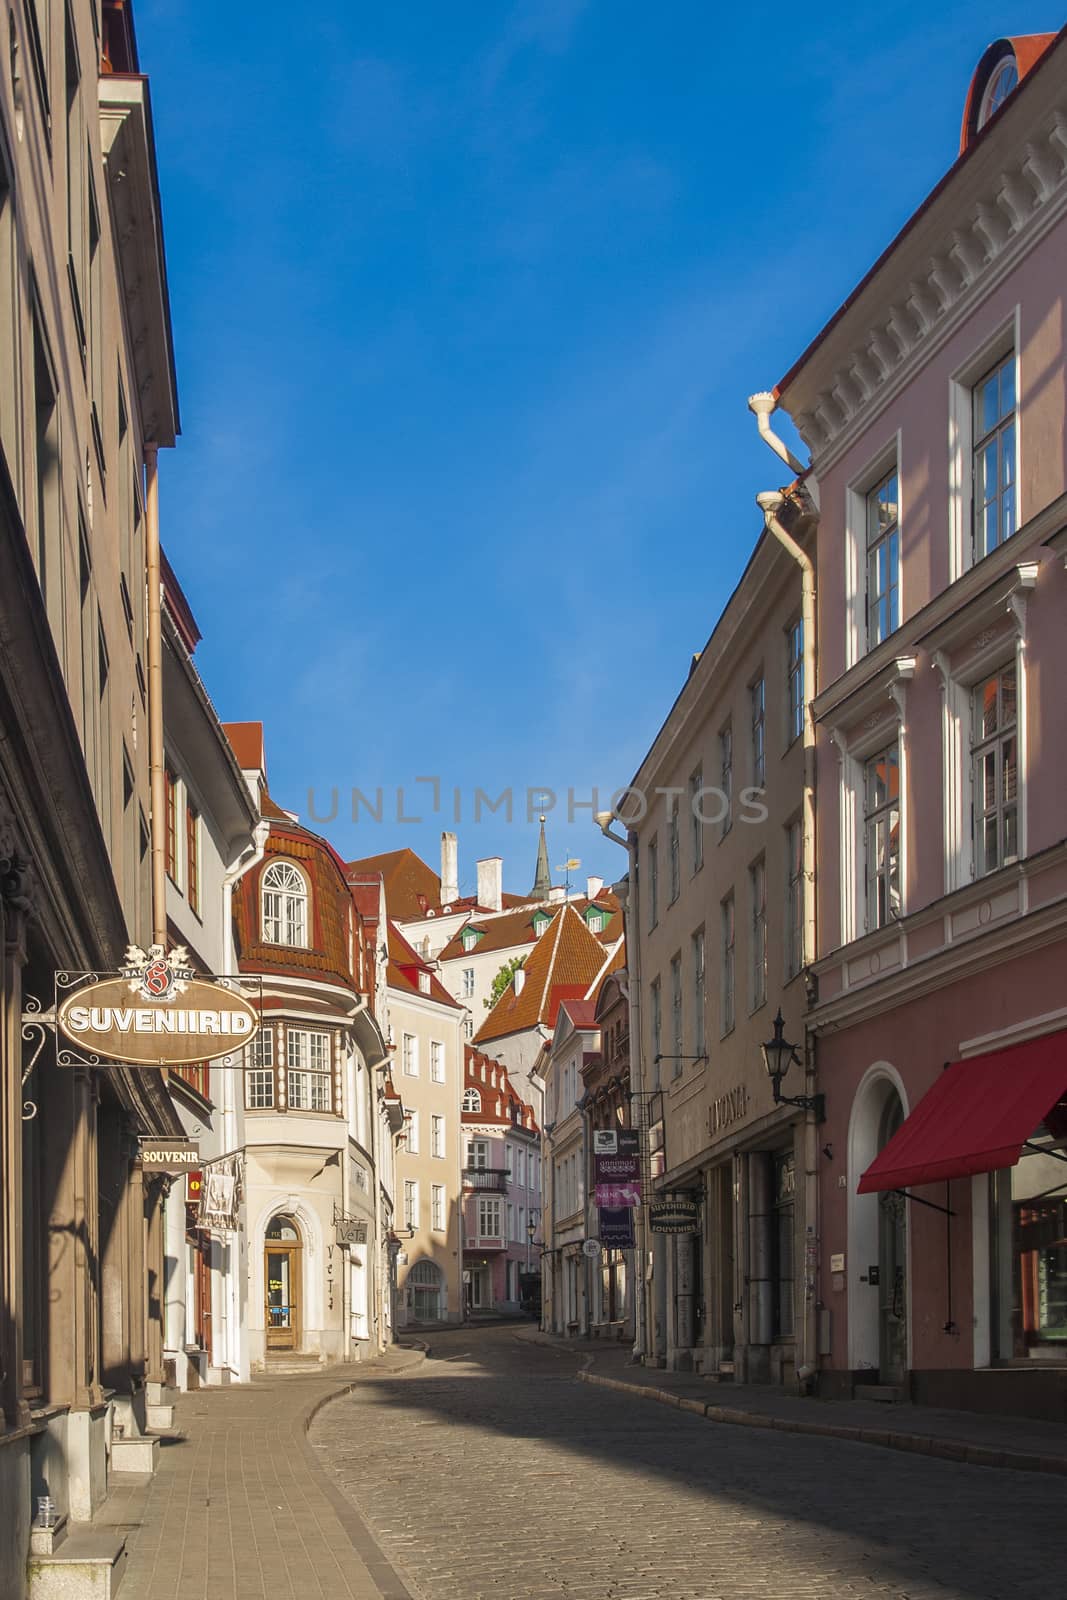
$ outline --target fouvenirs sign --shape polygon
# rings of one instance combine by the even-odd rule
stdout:
[[[259,1029],[259,1012],[234,979],[200,978],[188,965],[187,951],[177,946],[165,955],[161,946],[153,945],[147,953],[132,945],[127,952],[127,965],[118,973],[100,979],[95,975],[57,1002],[56,1017],[58,1028],[75,1047],[89,1055],[130,1065],[160,1067],[198,1063],[234,1053],[250,1042]],[[61,1049],[57,1052],[60,1064],[77,1064],[78,1058]]]

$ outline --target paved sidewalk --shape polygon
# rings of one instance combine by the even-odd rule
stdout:
[[[394,1346],[376,1361],[333,1367],[321,1374],[263,1376],[250,1384],[193,1391],[179,1399],[174,1433],[163,1440],[157,1474],[113,1476],[110,1494],[94,1524],[126,1533],[128,1559],[121,1590],[122,1600],[327,1600],[412,1600],[353,1506],[326,1477],[305,1436],[313,1415],[329,1400],[355,1387],[393,1380],[423,1363],[425,1351]]]
[[[1030,1419],[924,1407],[906,1403],[887,1404],[870,1401],[825,1401],[799,1397],[771,1386],[721,1383],[693,1374],[668,1372],[632,1364],[630,1347],[580,1340],[568,1340],[531,1329],[515,1330],[515,1338],[567,1348],[587,1355],[587,1368],[578,1375],[582,1381],[705,1415],[713,1422],[833,1437],[984,1466],[1067,1475],[1067,1430],[1061,1424]]]

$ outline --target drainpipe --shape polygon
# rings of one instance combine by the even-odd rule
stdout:
[[[149,769],[150,783],[150,829],[152,941],[164,947],[167,943],[166,896],[166,802],[162,680],[161,577],[158,509],[158,446],[152,442],[144,445],[145,477],[145,547],[147,602],[146,631]]]
[[[778,490],[756,495],[767,528],[801,568],[802,587],[804,715],[803,730],[803,873],[805,886],[802,967],[809,970],[815,958],[815,807],[816,751],[813,703],[816,688],[815,573],[813,560],[781,523],[779,515],[785,496]],[[818,1164],[817,1125],[813,1110],[805,1112],[804,1139],[805,1295],[803,1356],[796,1370],[802,1388],[818,1373],[818,1340],[817,1317]],[[805,1052],[806,1094],[815,1093],[815,1041],[808,1036]],[[757,410],[763,436],[766,418]]]
[[[808,471],[780,437],[770,427],[770,418],[778,404],[772,392],[762,392],[749,397],[748,406],[755,416],[761,438],[798,478],[804,476]],[[813,475],[809,474],[804,481],[816,510],[819,510],[818,487]]]
[[[627,966],[630,975],[629,992],[629,1029],[631,1096],[631,1127],[633,1096],[644,1091],[641,1022],[641,971],[637,835],[629,829],[625,838],[611,831],[614,812],[599,812],[594,819],[605,836],[628,852],[628,878],[624,918]],[[642,1196],[643,1204],[637,1209],[635,1234],[633,1299],[635,1318],[635,1336],[632,1355],[634,1363],[641,1363],[650,1350],[645,1263],[648,1249],[645,1224],[650,1196]]]

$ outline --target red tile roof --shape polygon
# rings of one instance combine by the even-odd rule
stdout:
[[[239,765],[244,770],[266,770],[263,722],[226,722],[221,724]]]
[[[485,917],[473,916],[452,936],[440,952],[440,960],[447,961],[468,955],[463,946],[463,934],[469,927],[478,930],[481,935],[473,953],[483,954],[535,943],[534,918],[539,911],[553,917],[559,909],[558,903],[533,902],[518,911]],[[599,934],[595,935],[605,945],[614,943],[622,932],[623,923],[621,905],[611,889],[603,889],[593,902],[585,898],[569,902],[582,914],[593,904],[604,913],[604,924]]]
[[[599,939],[589,932],[584,920],[569,902],[557,912],[551,924],[526,959],[521,990],[517,994],[513,981],[503,993],[475,1035],[476,1044],[522,1032],[541,1024],[550,1028],[554,1025],[559,1006],[564,1000],[584,998],[615,952],[607,952]]]
[[[477,1111],[462,1110],[462,1123],[480,1126],[497,1126],[504,1125],[523,1128],[533,1134],[539,1131],[533,1106],[523,1100],[513,1087],[506,1066],[469,1045],[465,1047],[465,1067],[464,1088],[478,1090],[482,1108]]]
[[[419,995],[455,1010],[465,1009],[445,989],[431,969],[416,952],[393,923],[389,920],[387,939],[389,956],[388,965],[388,982],[390,986],[403,992]],[[420,973],[429,979],[428,988],[420,987]]]
[[[440,908],[440,878],[411,848],[405,848],[357,859],[347,864],[349,876],[365,877],[380,874],[385,882],[387,912],[391,920],[403,921],[423,915],[428,907]]]

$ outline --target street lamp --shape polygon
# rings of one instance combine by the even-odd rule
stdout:
[[[531,1262],[531,1250],[537,1227],[537,1222],[531,1210],[526,1228],[527,1237],[526,1270],[528,1276],[530,1272]]]
[[[784,1020],[779,1007],[774,1023],[774,1034],[772,1039],[761,1046],[764,1064],[771,1079],[775,1104],[791,1105],[814,1113],[817,1122],[825,1121],[825,1097],[822,1093],[792,1097],[781,1094],[781,1081],[793,1063],[801,1066],[801,1059],[796,1046],[784,1038]]]

